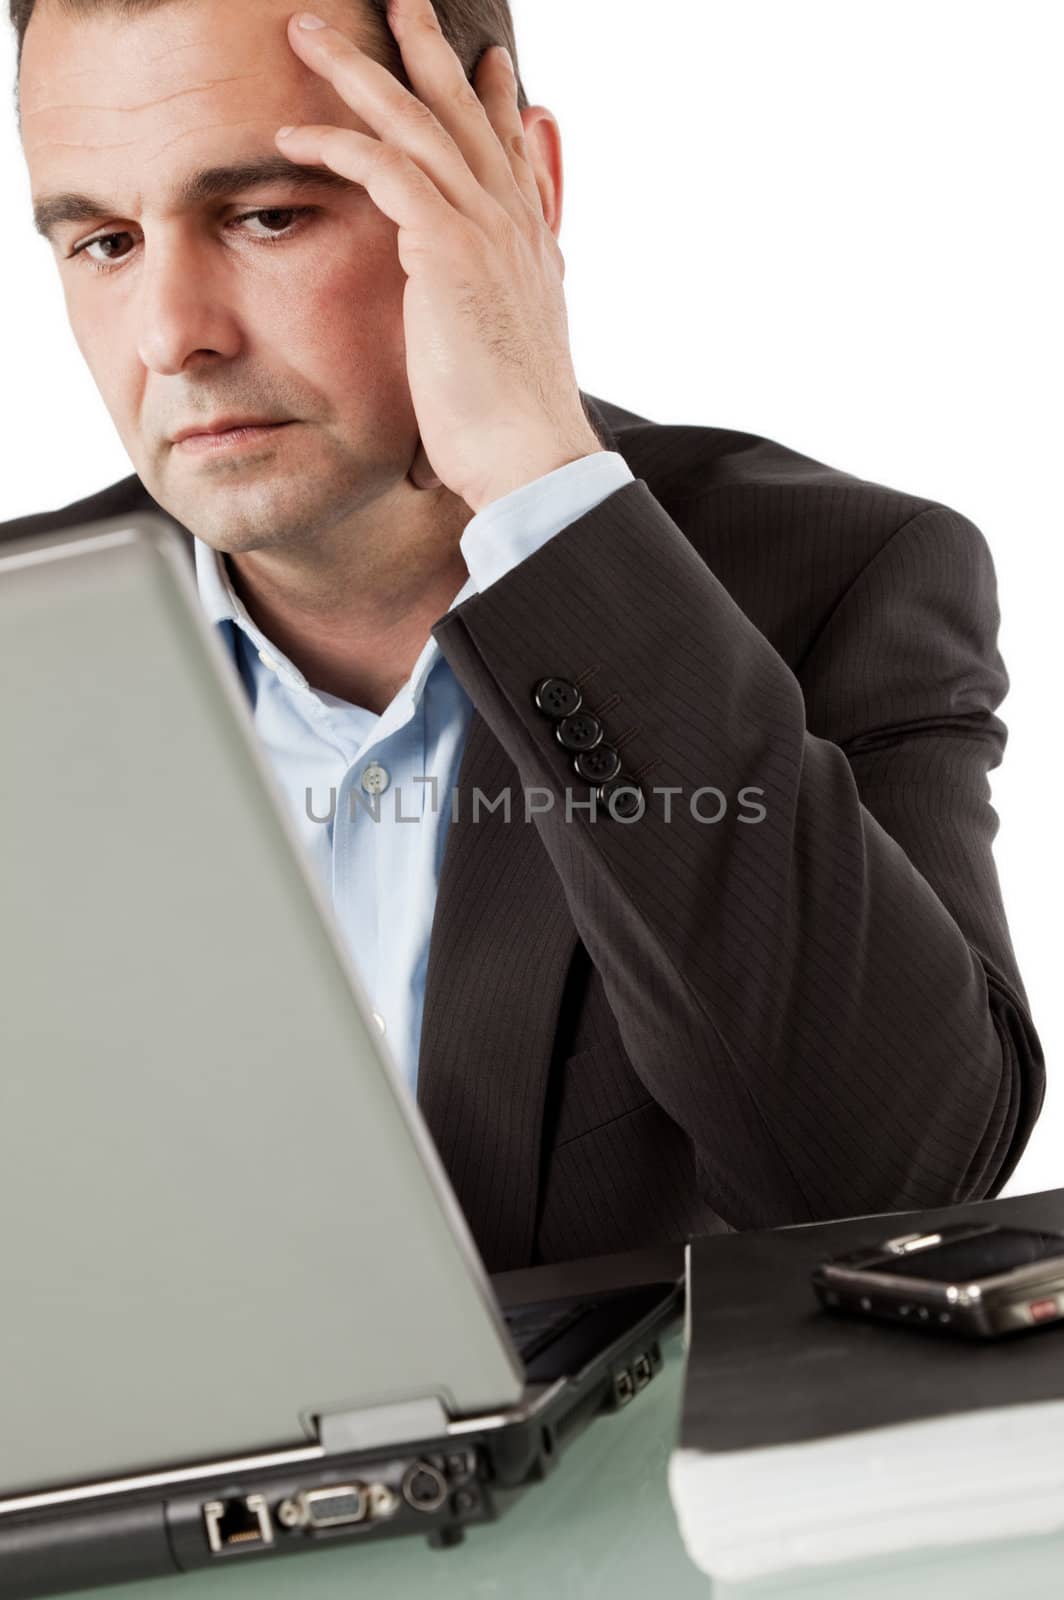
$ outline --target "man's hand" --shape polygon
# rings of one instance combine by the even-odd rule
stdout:
[[[276,135],[283,154],[300,163],[321,164],[365,188],[378,208],[398,225],[399,258],[407,277],[404,299],[407,374],[422,444],[411,477],[422,488],[438,480],[475,510],[566,463],[603,448],[584,412],[573,368],[563,290],[564,260],[544,214],[525,140],[515,76],[505,49],[492,47],[479,64],[474,91],[439,25],[430,0],[389,0],[389,19],[414,93],[335,27],[303,27],[298,13],[288,21],[288,39],[302,61],[325,79],[378,138],[345,128],[308,124]]]

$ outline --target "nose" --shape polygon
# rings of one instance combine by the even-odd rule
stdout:
[[[195,356],[210,355],[232,359],[241,349],[241,331],[235,309],[228,302],[228,290],[218,271],[212,271],[205,250],[197,249],[194,241],[172,239],[146,246],[139,276],[139,356],[146,368],[162,375],[179,374]]]

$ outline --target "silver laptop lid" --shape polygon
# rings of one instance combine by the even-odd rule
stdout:
[[[455,1415],[503,1407],[520,1397],[523,1376],[466,1226],[425,1127],[385,1045],[257,739],[236,675],[201,608],[180,538],[159,517],[139,517],[12,545],[0,558],[0,860],[0,1216],[0,1494],[307,1442],[313,1417],[437,1398]]]

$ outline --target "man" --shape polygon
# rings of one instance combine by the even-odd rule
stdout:
[[[708,428],[662,427],[581,394],[572,369],[562,288],[560,141],[553,117],[526,99],[499,42],[514,46],[504,0],[365,0],[330,0],[307,25],[280,0],[12,1],[20,42],[20,123],[38,225],[55,250],[71,324],[137,474],[77,505],[5,525],[3,538],[155,505],[185,533],[204,604],[232,651],[263,741],[491,1269],[712,1232],[946,1203],[996,1193],[1016,1164],[1042,1103],[1044,1069],[999,896],[987,775],[1005,748],[994,572],[982,534],[950,508],[860,481],[762,439]]]

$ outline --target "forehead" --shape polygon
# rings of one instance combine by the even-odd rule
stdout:
[[[298,60],[287,41],[286,21],[298,5],[288,0],[175,0],[129,16],[110,9],[72,17],[51,0],[39,0],[25,36],[19,80],[21,139],[34,190],[78,187],[100,189],[102,176],[117,177],[146,194],[168,186],[174,174],[191,165],[278,150],[272,136],[282,123],[319,122],[366,128],[330,85]],[[318,0],[318,12],[380,58],[381,42],[370,17],[355,0]]]

